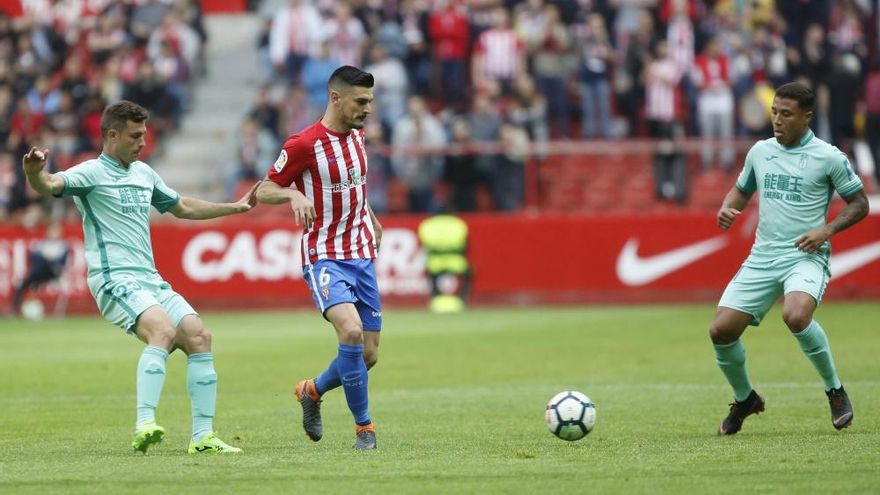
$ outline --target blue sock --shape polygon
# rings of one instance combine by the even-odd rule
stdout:
[[[141,355],[137,366],[136,389],[137,413],[136,424],[155,420],[155,412],[158,405],[165,379],[166,363],[169,353],[164,349],[159,347],[147,345]]]
[[[342,383],[337,366],[337,358],[334,358],[328,366],[328,368],[315,378],[316,391],[321,395],[331,390],[339,387]]]
[[[187,366],[187,387],[191,400],[192,422],[192,437],[194,441],[198,442],[213,431],[213,419],[215,414],[217,390],[217,375],[214,368],[213,358],[211,352],[189,354]]]
[[[366,367],[363,358],[364,345],[355,345],[339,344],[339,352],[336,361],[338,370],[344,389],[346,400],[357,425],[366,425],[370,423],[368,408],[368,377]]]

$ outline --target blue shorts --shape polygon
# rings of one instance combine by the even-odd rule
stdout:
[[[324,259],[303,268],[303,274],[317,308],[326,319],[326,311],[332,306],[343,303],[351,303],[355,305],[365,331],[381,331],[382,317],[380,300],[373,259],[336,260]]]

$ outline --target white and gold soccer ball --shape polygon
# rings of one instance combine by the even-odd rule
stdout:
[[[545,416],[545,421],[548,428],[555,436],[564,440],[573,441],[583,438],[593,429],[596,419],[596,407],[589,397],[577,391],[567,390],[560,393],[551,398],[546,407]]]

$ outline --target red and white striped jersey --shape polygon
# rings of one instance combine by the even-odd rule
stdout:
[[[321,259],[371,259],[376,257],[375,234],[367,204],[366,186],[367,164],[363,130],[352,130],[346,133],[338,133],[326,128],[320,121],[287,139],[277,160],[268,173],[268,179],[283,187],[289,187],[292,183],[313,203],[316,211],[316,219],[311,228],[305,230],[302,239],[302,266],[310,265]]]
[[[483,74],[491,79],[510,79],[516,75],[524,61],[525,45],[514,30],[493,28],[483,32],[479,37],[474,51],[483,57]]]

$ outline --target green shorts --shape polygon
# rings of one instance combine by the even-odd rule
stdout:
[[[171,289],[171,285],[159,278],[148,280],[129,278],[121,278],[102,285],[93,295],[103,317],[111,323],[133,334],[137,319],[146,309],[159,304],[166,312],[175,328],[180,322],[184,316],[197,313],[184,298]]]
[[[809,294],[820,304],[829,280],[828,272],[824,264],[816,260],[807,258],[799,258],[772,267],[759,268],[743,265],[727,286],[719,302],[719,307],[726,307],[752,315],[753,319],[751,325],[757,326],[775,302],[781,295],[797,291]]]

